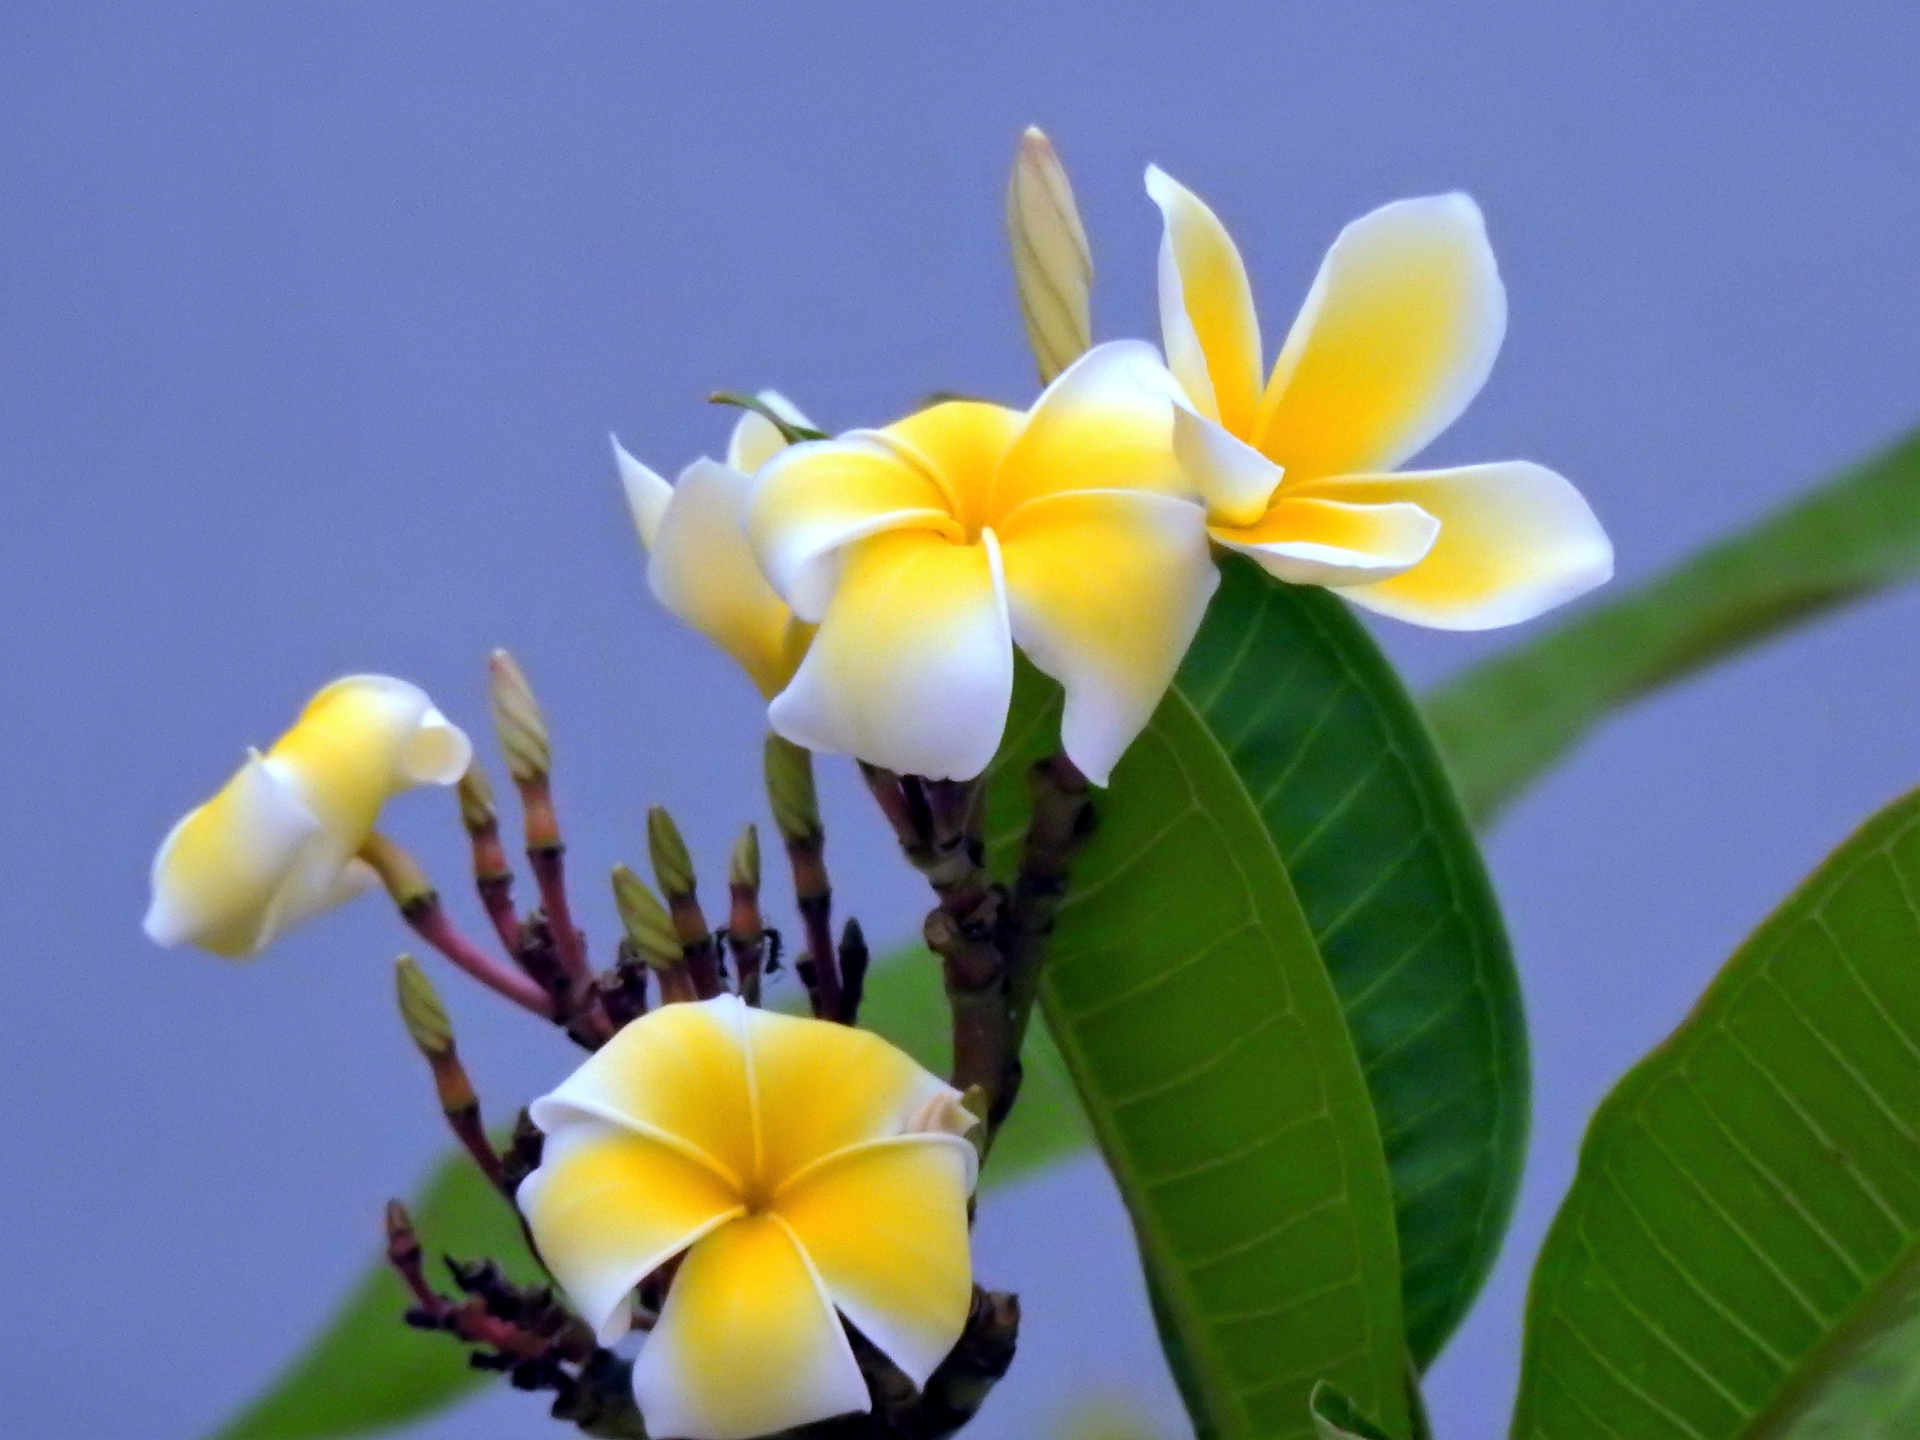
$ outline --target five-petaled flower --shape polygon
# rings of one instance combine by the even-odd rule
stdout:
[[[982,401],[944,401],[890,426],[792,446],[764,465],[753,492],[748,533],[765,575],[801,619],[820,626],[804,659],[768,711],[777,732],[814,750],[844,752],[894,770],[940,778],[968,779],[983,770],[999,745],[1011,701],[1014,644],[1065,688],[1062,746],[1080,769],[1100,785],[1163,697],[1217,583],[1201,509],[1192,503],[1172,449],[1173,381],[1150,346],[1129,340],[1095,347],[1060,375],[1026,413]]]
[[[753,473],[787,445],[779,429],[763,416],[750,411],[741,416],[731,435],[724,464],[703,456],[686,467],[672,485],[612,440],[615,459],[637,531],[649,554],[648,581],[655,596],[674,614],[707,636],[738,662],[768,699],[789,682],[812,636],[812,626],[799,622],[763,576],[744,537]],[[757,397],[767,408],[795,426],[811,429],[811,422],[781,394],[765,390]]]
[[[517,1197],[545,1261],[605,1345],[627,1333],[635,1285],[673,1257],[682,1257],[632,1375],[635,1395],[650,1435],[697,1440],[739,1440],[870,1407],[869,1393],[839,1316],[843,1316],[917,1385],[923,1384],[961,1335],[971,1299],[967,1204],[977,1172],[974,1146],[962,1136],[972,1121],[953,1090],[877,1036],[836,1024],[769,1013],[725,997],[666,1005],[634,1021],[530,1112],[546,1136],[542,1164],[521,1186]]]
[[[159,847],[152,869],[152,901],[144,922],[147,935],[164,946],[187,941],[225,957],[253,955],[293,925],[378,883],[374,871],[355,856],[368,839],[384,804],[396,793],[420,784],[453,784],[472,758],[470,740],[437,710],[423,690],[403,680],[365,674],[335,681],[313,697],[294,726],[263,756],[255,750],[222,790],[175,825]]]
[[[1359,605],[1403,620],[1448,629],[1481,629],[1523,621],[1605,582],[1613,570],[1611,545],[1585,501],[1566,479],[1539,465],[1519,461],[1392,473],[1453,422],[1485,383],[1505,332],[1506,298],[1477,206],[1462,193],[1393,202],[1350,224],[1334,242],[1263,387],[1260,331],[1239,252],[1212,210],[1155,166],[1145,181],[1166,222],[1159,263],[1159,300],[1167,360],[1192,406],[1178,415],[1175,442],[1189,476],[1207,502],[1214,537],[1286,581],[1331,586]]]

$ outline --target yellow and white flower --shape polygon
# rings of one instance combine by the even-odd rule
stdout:
[[[1587,504],[1567,480],[1540,465],[1515,461],[1422,471],[1397,471],[1457,418],[1485,383],[1504,335],[1507,302],[1478,207],[1462,193],[1393,202],[1350,224],[1334,242],[1263,387],[1260,330],[1240,253],[1211,209],[1155,166],[1145,182],[1166,223],[1159,261],[1159,301],[1168,363],[1191,405],[1177,417],[1176,443],[1190,478],[1207,502],[1214,537],[1286,581],[1331,586],[1360,606],[1417,624],[1465,631],[1527,620],[1604,582],[1612,573],[1612,546]]]
[[[813,628],[798,622],[762,575],[745,538],[746,513],[754,472],[787,445],[779,429],[763,416],[749,411],[741,415],[732,433],[724,463],[703,457],[686,467],[672,485],[612,440],[615,459],[638,534],[649,554],[648,581],[654,594],[671,612],[710,638],[741,665],[768,699],[788,684],[806,649]],[[785,421],[811,430],[811,422],[780,393],[764,390],[757,398]]]
[[[634,1392],[650,1435],[703,1440],[759,1436],[871,1406],[841,1315],[919,1385],[945,1357],[964,1328],[972,1294],[967,1208],[977,1164],[958,1094],[879,1037],[849,1027],[762,1011],[725,996],[661,1007],[631,1023],[530,1112],[546,1138],[541,1166],[521,1185],[517,1198],[547,1265],[605,1345],[630,1329],[630,1294],[641,1280],[676,1255],[682,1258],[633,1371]]]
[[[963,780],[985,769],[1001,739],[1010,703],[1014,644],[1066,689],[1061,738],[1068,756],[1100,785],[1162,698],[1217,584],[1200,507],[1192,503],[1171,446],[1175,386],[1150,345],[1120,341],[1090,350],[1061,374],[1026,413],[981,401],[942,402],[888,427],[790,447],[764,465],[753,494],[748,532],[764,574],[800,619],[820,626],[803,661],[768,711],[775,731],[812,750],[844,752],[903,773]]]
[[[419,784],[454,784],[472,758],[470,740],[438,711],[424,691],[405,681],[383,676],[353,676],[336,681],[316,694],[292,728],[264,755],[250,750],[247,761],[219,793],[180,821],[162,842],[153,864],[151,904],[143,928],[162,946],[188,942],[228,958],[252,955],[289,928],[379,882],[372,869],[355,857],[370,836],[382,808],[393,795]]]

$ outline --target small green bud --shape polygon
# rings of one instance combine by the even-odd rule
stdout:
[[[395,971],[397,998],[401,1016],[411,1038],[423,1055],[430,1059],[444,1056],[452,1051],[454,1043],[450,1022],[443,1005],[427,976],[411,955],[403,954],[397,959]]]
[[[648,848],[653,869],[662,892],[670,898],[692,894],[696,887],[696,879],[689,851],[674,821],[664,807],[654,806],[649,809],[647,820]]]
[[[729,882],[732,887],[757,891],[761,882],[761,863],[757,827],[750,823],[745,828],[737,841],[730,858]]]
[[[507,651],[497,648],[489,658],[490,699],[495,728],[512,778],[521,785],[545,780],[550,772],[550,743],[545,719],[522,670]]]
[[[489,829],[498,825],[491,784],[476,760],[470,764],[458,783],[457,792],[463,825],[470,833]]]
[[[790,843],[818,838],[823,832],[815,787],[812,752],[776,734],[768,734],[765,747],[765,778],[771,809],[782,838]]]
[[[683,952],[673,922],[662,902],[636,873],[624,865],[616,865],[611,874],[617,910],[628,938],[642,959],[653,968],[666,969],[682,964]]]
[[[379,832],[372,832],[356,854],[375,871],[394,902],[402,910],[434,900],[436,891],[424,871],[406,850]]]

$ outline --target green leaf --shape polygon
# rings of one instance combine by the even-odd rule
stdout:
[[[1396,675],[1346,606],[1324,590],[1279,584],[1243,558],[1222,564],[1222,585],[1177,682],[1219,741],[1278,849],[1338,990],[1379,1119],[1394,1186],[1409,1351],[1423,1370],[1462,1318],[1493,1264],[1518,1191],[1528,1123],[1528,1068],[1524,1020],[1510,946],[1478,849],[1420,716]]]
[[[1316,1440],[1389,1440],[1388,1436],[1366,1418],[1345,1393],[1327,1382],[1320,1382],[1311,1391],[1309,1406]]]
[[[1825,1435],[1911,1435],[1920,1362],[1915,1333],[1920,1270],[1920,791],[1883,810],[1848,841],[1737,951],[1681,1028],[1629,1074],[1600,1107],[1585,1139],[1575,1182],[1550,1232],[1533,1280],[1515,1435],[1523,1440],[1631,1436],[1638,1440],[1752,1440]]]
[[[424,1417],[472,1390],[490,1378],[467,1366],[465,1348],[443,1335],[409,1329],[401,1320],[411,1302],[402,1284],[383,1262],[368,1271],[319,1337],[245,1411],[217,1433],[216,1440],[300,1440],[370,1433]],[[430,1257],[445,1252],[464,1259],[490,1257],[499,1261],[517,1281],[530,1282],[539,1274],[511,1210],[463,1153],[440,1164],[412,1210],[415,1226]]]
[[[1406,1429],[1399,1288],[1390,1189],[1371,1106],[1333,989],[1279,855],[1246,786],[1197,709],[1175,688],[1116,769],[1092,840],[1076,860],[1042,975],[1041,1005],[1132,1217],[1149,1277],[1179,1343],[1198,1430],[1228,1438],[1311,1436],[1307,1396],[1317,1379],[1332,1378],[1398,1433]],[[989,792],[988,834],[1003,865],[1026,820],[1025,764],[1057,747],[1058,691],[1023,665],[999,775]]]
[[[1427,697],[1426,709],[1471,816],[1482,826],[1613,710],[1838,605],[1912,577],[1920,568],[1920,431],[1916,431],[1760,522],[1688,558],[1649,582],[1591,605],[1536,639],[1465,672]]]

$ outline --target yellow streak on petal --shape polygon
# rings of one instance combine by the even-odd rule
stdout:
[[[968,1314],[972,1283],[967,1216],[971,1144],[948,1136],[917,1136],[879,1143],[846,1153],[807,1175],[777,1198],[774,1212],[788,1224],[811,1260],[836,1307],[918,1384],[922,1384],[958,1340]]]
[[[1221,543],[1252,555],[1262,566],[1281,579],[1297,584],[1348,585],[1382,580],[1412,567],[1431,551],[1440,526],[1434,518],[1412,503],[1355,503],[1295,494],[1285,490],[1259,520],[1247,526],[1213,526],[1212,534]]]
[[[643,1346],[634,1371],[634,1392],[650,1435],[706,1440],[748,1440],[839,1414],[869,1409],[869,1395],[843,1330],[795,1240],[778,1218],[766,1215],[732,1221],[692,1246],[675,1277],[659,1320]]]
[[[1203,511],[1194,503],[1159,494],[1121,491],[1089,491],[1055,495],[1027,504],[1012,516],[1000,532],[1014,639],[1039,668],[1061,681],[1066,691],[1061,736],[1068,755],[1094,782],[1105,785],[1111,768],[1152,716],[1191,641],[1218,580],[1209,552]]]
[[[763,1137],[760,1176],[767,1191],[775,1191],[796,1172],[854,1145],[900,1135],[930,1102],[955,1092],[900,1050],[872,1033],[841,1025],[753,1009],[746,1016]]]
[[[1332,246],[1277,361],[1263,399],[1255,437],[1257,447],[1285,468],[1289,484],[1325,475],[1392,469],[1423,447],[1460,414],[1487,378],[1505,332],[1505,296],[1478,208],[1467,196],[1457,194],[1394,202],[1348,225]]]
[[[714,1165],[744,1195],[757,1167],[755,1129],[742,1017],[745,1008],[735,996],[725,996],[706,1002],[665,1005],[631,1022],[550,1094],[533,1104],[532,1119],[551,1134],[581,1112],[641,1129]]]
[[[315,815],[351,855],[371,832],[383,804],[410,783],[401,772],[405,754],[430,706],[425,694],[406,682],[371,676],[355,676],[332,683],[313,697],[296,723],[271,749],[268,758],[282,768]]]
[[[997,404],[975,401],[947,401],[928,407],[888,427],[882,432],[903,442],[926,461],[949,498],[956,516],[971,537],[984,522],[985,508],[995,472],[1026,421],[1023,413]]]
[[[1261,340],[1250,287],[1238,248],[1211,208],[1156,166],[1147,171],[1147,190],[1163,213],[1164,229],[1158,269],[1162,326],[1170,367],[1198,408],[1238,438],[1251,436],[1260,397]]]
[[[1313,482],[1305,495],[1359,504],[1412,503],[1439,521],[1439,534],[1426,558],[1401,574],[1377,583],[1345,588],[1342,593],[1362,606],[1410,622],[1444,629],[1482,629],[1517,623],[1572,599],[1611,578],[1612,545],[1587,503],[1570,483],[1550,469],[1526,462],[1505,462],[1437,471],[1340,477]]]
[[[629,1328],[626,1297],[641,1278],[743,1207],[740,1196],[714,1171],[657,1140],[613,1125],[581,1121],[550,1138],[542,1165],[523,1185],[518,1200],[538,1243],[542,1257],[604,1343],[610,1343]]]

